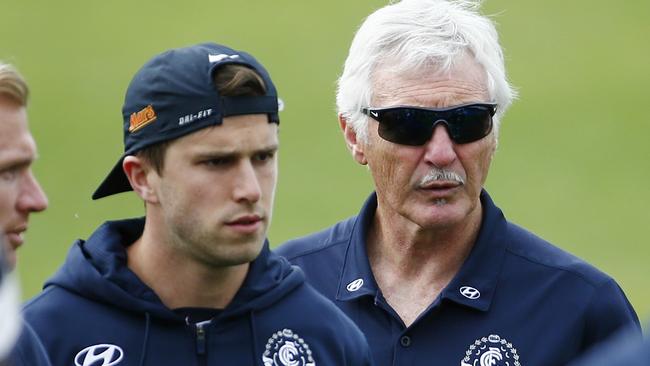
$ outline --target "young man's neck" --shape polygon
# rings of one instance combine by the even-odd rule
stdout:
[[[249,263],[234,266],[214,267],[198,261],[186,255],[178,253],[171,245],[155,235],[145,223],[145,229],[142,236],[135,242],[127,248],[127,266],[147,285],[151,288],[168,308],[173,309],[188,307],[223,309],[230,303],[243,283],[248,271]]]

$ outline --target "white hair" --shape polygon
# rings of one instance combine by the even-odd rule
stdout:
[[[482,2],[466,0],[403,0],[381,8],[368,16],[357,32],[352,42],[341,76],[338,81],[337,100],[337,110],[349,123],[362,141],[367,141],[367,118],[360,111],[362,107],[369,106],[373,96],[372,77],[378,66],[387,61],[399,70],[416,70],[434,66],[441,71],[448,71],[453,67],[453,63],[469,53],[485,71],[489,96],[498,105],[494,129],[498,133],[499,121],[516,96],[516,92],[508,82],[505,70],[503,53],[498,41],[498,36],[493,21],[477,12]]]

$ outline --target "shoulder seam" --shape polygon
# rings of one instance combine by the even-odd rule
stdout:
[[[43,291],[34,297],[23,304],[22,309],[24,311],[41,300],[43,298],[57,286],[54,285],[50,285],[43,289]]]
[[[511,254],[532,263],[550,268],[567,272],[575,276],[580,278],[591,286],[597,288],[601,286],[612,279],[611,277],[603,273],[603,281],[597,281],[594,279],[588,277],[583,274],[565,267],[558,265],[553,265],[535,260],[527,256],[525,256],[512,250],[509,246],[506,251]],[[589,264],[585,262],[586,265],[590,265]]]

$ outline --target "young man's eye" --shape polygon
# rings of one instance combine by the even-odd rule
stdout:
[[[274,153],[272,152],[263,152],[265,153],[260,153],[255,156],[255,160],[260,161],[265,161],[270,160],[274,157]]]
[[[222,166],[227,165],[230,161],[231,163],[232,159],[224,158],[215,158],[211,159],[208,159],[204,161],[203,162],[204,165],[211,166]]]

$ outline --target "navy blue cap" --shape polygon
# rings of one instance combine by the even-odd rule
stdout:
[[[206,127],[221,124],[224,117],[237,115],[266,113],[271,123],[279,123],[277,93],[268,73],[260,63],[250,54],[213,43],[206,43],[188,47],[169,50],[152,58],[134,76],[127,90],[123,107],[124,153],[108,175],[92,195],[93,199],[133,190],[122,168],[122,162],[125,156],[132,155],[143,148],[162,142],[178,138]],[[266,88],[266,94],[262,96],[239,96],[235,97],[221,96],[214,83],[214,75],[219,72],[218,68],[226,64],[234,64],[246,66],[256,71],[263,80]]]

